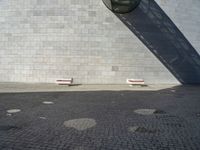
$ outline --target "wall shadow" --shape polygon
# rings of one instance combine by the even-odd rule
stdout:
[[[140,40],[144,43],[151,52],[155,55],[182,84],[200,84],[200,56],[193,47],[167,15],[165,13],[154,0],[142,0],[139,6],[133,11],[129,13],[125,14],[115,14]]]

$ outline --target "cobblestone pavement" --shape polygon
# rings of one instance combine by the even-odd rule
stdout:
[[[200,150],[200,87],[179,87],[172,88],[156,91],[120,91],[64,92],[19,93],[0,93],[0,150],[90,150]]]

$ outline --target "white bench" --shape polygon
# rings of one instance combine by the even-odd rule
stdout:
[[[128,79],[126,80],[127,84],[132,85],[145,85],[145,83],[143,79]]]
[[[70,79],[60,79],[56,80],[56,84],[61,85],[72,85],[73,81],[73,78],[68,78]]]

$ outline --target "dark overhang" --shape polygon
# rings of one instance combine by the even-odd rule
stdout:
[[[139,4],[141,0],[103,0],[104,4],[112,11],[115,13],[127,13],[135,9]]]

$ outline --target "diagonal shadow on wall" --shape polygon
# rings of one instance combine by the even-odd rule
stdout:
[[[170,71],[182,84],[200,84],[200,56],[193,47],[176,26],[158,5],[154,0],[142,0],[139,6],[133,11],[129,13],[125,14],[115,14],[147,47]]]

